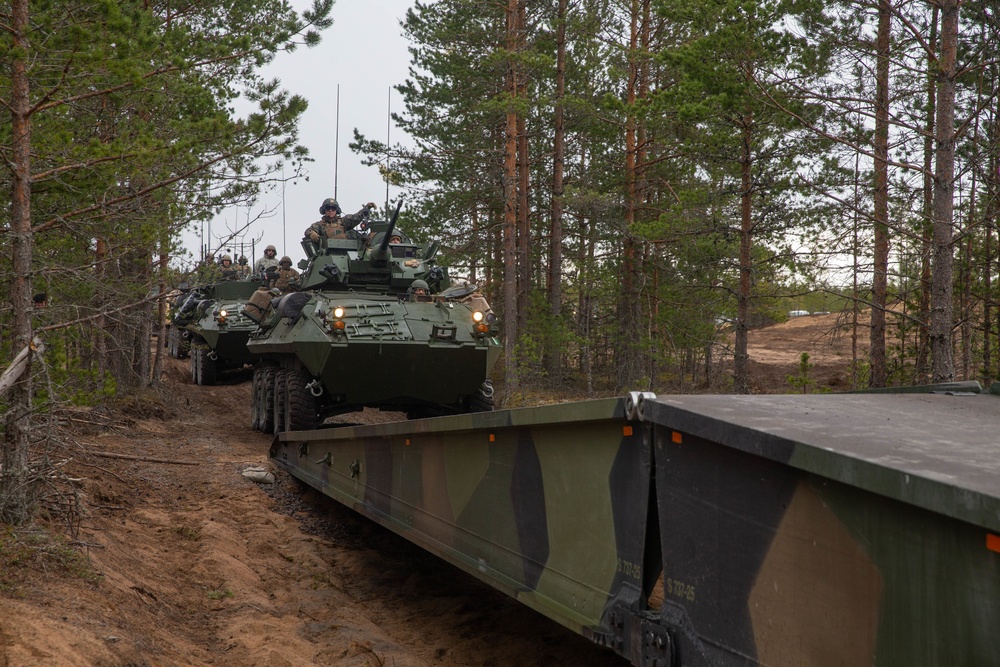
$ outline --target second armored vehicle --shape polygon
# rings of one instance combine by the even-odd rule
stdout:
[[[437,244],[417,244],[395,229],[399,208],[391,221],[373,221],[339,239],[304,240],[302,244],[308,259],[300,263],[302,291],[276,296],[262,288],[245,309],[262,324],[246,345],[257,358],[253,385],[252,428],[267,432],[317,428],[328,417],[367,406],[406,412],[410,417],[493,410],[493,389],[488,375],[501,354],[495,319],[485,299],[469,286],[452,287],[446,270],[435,263]]]
[[[243,314],[244,302],[256,291],[256,283],[248,281],[225,281],[192,289],[189,293],[178,298],[179,306],[173,316],[171,331],[168,335],[168,349],[173,357],[183,358],[189,354],[192,380],[198,385],[211,385],[216,383],[219,373],[238,368],[254,363],[246,344],[251,332],[257,328],[257,324]]]

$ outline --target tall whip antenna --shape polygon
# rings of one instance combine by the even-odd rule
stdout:
[[[386,160],[385,175],[386,183],[385,210],[387,213],[389,209],[389,188],[391,175],[390,170],[390,142],[391,114],[391,85],[388,90],[387,101],[387,130],[386,153]]]
[[[334,186],[334,199],[337,199],[338,172],[339,158],[339,99],[340,85],[337,83],[336,102],[335,138],[335,163]]]

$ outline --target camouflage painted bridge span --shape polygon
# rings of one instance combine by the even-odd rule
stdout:
[[[270,455],[295,476],[556,621],[627,658],[633,665],[983,665],[1000,663],[1000,397],[980,393],[974,392],[771,396],[640,396],[395,423],[279,434]]]

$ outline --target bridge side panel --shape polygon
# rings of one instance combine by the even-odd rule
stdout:
[[[793,448],[769,447],[764,457],[660,426],[654,430],[656,483],[664,569],[663,623],[674,632],[679,665],[755,665],[992,664],[996,659],[996,639],[1000,630],[1000,553],[990,548],[991,534],[981,527],[795,468]]]
[[[647,554],[646,531],[652,479],[649,428],[626,421],[618,403],[596,402],[588,416],[578,419],[559,413],[559,406],[505,417],[500,412],[477,419],[475,415],[415,421],[399,425],[282,434],[272,446],[271,457],[296,477],[573,630],[629,656],[630,632],[620,615],[609,619],[608,609],[642,610],[660,562]],[[659,548],[654,537],[648,545],[654,552]]]

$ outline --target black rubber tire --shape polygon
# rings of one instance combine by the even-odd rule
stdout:
[[[476,393],[469,397],[467,403],[467,413],[484,412],[491,412],[495,410],[494,390],[491,379],[487,379]]]
[[[275,368],[265,368],[260,371],[262,371],[262,377],[258,408],[259,410],[259,430],[264,433],[274,433],[273,407],[275,390]]]
[[[197,353],[197,375],[196,384],[201,385],[212,385],[216,384],[218,367],[216,361],[211,358],[209,350],[201,349],[192,350]],[[191,359],[195,359],[194,355]]]
[[[316,397],[313,396],[307,386],[312,380],[311,375],[304,369],[298,369],[287,372],[286,381],[286,408],[284,422],[286,430],[292,431],[316,429],[319,425]]]
[[[189,357],[189,347],[187,339],[183,338],[180,331],[177,328],[170,326],[167,335],[167,351],[170,356],[177,359],[183,359]]]
[[[262,369],[254,369],[252,378],[251,399],[251,415],[250,425],[252,431],[260,431],[260,405],[261,397]]]
[[[287,407],[287,371],[283,369],[278,369],[275,373],[273,402],[272,404],[273,426],[273,433],[277,434],[285,430],[285,414]]]

